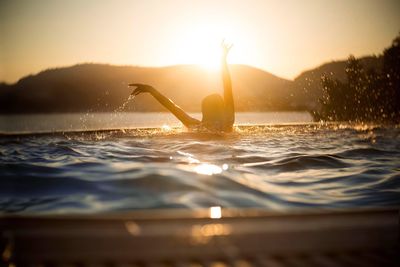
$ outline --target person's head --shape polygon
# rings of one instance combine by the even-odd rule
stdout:
[[[222,97],[218,94],[211,94],[203,99],[202,104],[202,121],[203,123],[215,125],[216,124],[221,124],[221,126],[224,122],[225,117],[224,110],[224,101]]]

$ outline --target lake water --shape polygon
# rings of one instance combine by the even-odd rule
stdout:
[[[0,133],[30,133],[53,132],[106,129],[135,128],[168,127],[179,127],[183,125],[170,113],[141,113],[139,112],[135,113],[115,112],[113,113],[62,114],[38,115],[22,115],[0,116]],[[240,125],[269,124],[284,123],[303,123],[312,121],[311,115],[307,112],[263,112],[259,113],[249,112],[240,112],[236,114],[236,119],[235,124]],[[190,113],[191,116],[201,120],[201,113]]]
[[[179,124],[170,114],[160,113],[86,114],[17,116],[0,116],[0,175],[0,211],[4,213],[26,213],[41,214],[117,212],[144,209],[182,208],[193,209],[214,206],[242,208],[259,208],[268,210],[293,211],[308,209],[333,209],[393,206],[400,207],[400,126],[333,124],[312,123],[308,113],[279,113],[238,113],[235,132],[225,134],[188,132],[182,128],[173,128]],[[55,134],[29,134],[3,135],[9,133],[53,132],[60,131]],[[77,130],[96,130],[115,128],[120,130],[85,132]]]

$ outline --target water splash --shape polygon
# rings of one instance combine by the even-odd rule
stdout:
[[[129,103],[134,100],[134,99],[136,95],[130,95],[126,101],[116,109],[114,111],[115,113],[124,111],[124,110],[128,104]]]
[[[84,115],[79,118],[79,120],[81,127],[80,129],[83,130],[87,130],[91,128],[91,122],[94,118],[94,115],[91,110],[89,111],[87,111]],[[135,97],[135,95],[130,95],[126,101],[121,105],[113,111],[111,118],[111,119],[113,122],[115,118],[116,119],[120,112],[124,111],[127,106]],[[73,128],[72,124],[70,127],[70,130],[74,129]]]
[[[94,118],[94,114],[89,111],[84,114],[84,115],[79,118],[80,123],[81,123],[83,131],[84,130],[86,130],[90,128],[88,125],[90,124],[90,120]],[[71,129],[72,131],[72,128]]]

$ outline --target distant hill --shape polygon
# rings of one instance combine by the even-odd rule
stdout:
[[[222,93],[222,82],[219,74],[209,72],[202,68],[194,65],[182,65],[158,68],[151,68],[127,66],[117,66],[98,64],[83,64],[69,67],[46,70],[36,75],[26,76],[13,85],[0,84],[0,113],[36,113],[59,112],[85,112],[112,111],[116,109],[126,101],[133,88],[126,87],[129,82],[146,83],[153,86],[187,111],[200,111],[201,101],[206,95],[215,92]],[[252,111],[293,109],[299,106],[290,96],[293,89],[291,81],[280,78],[259,69],[243,65],[230,65],[233,83],[235,102],[238,111]],[[148,95],[140,95],[126,107],[125,111],[162,111],[165,109]]]
[[[222,83],[219,73],[213,73],[195,65],[183,65],[155,68],[128,66],[117,66],[101,64],[82,64],[74,66],[46,70],[35,75],[28,76],[11,85],[0,83],[0,113],[33,113],[66,112],[105,112],[114,111],[126,101],[132,90],[126,86],[132,82],[149,84],[153,86],[187,111],[200,111],[201,101],[206,95],[216,92],[222,93]],[[230,65],[233,84],[235,103],[237,111],[303,110],[315,108],[322,91],[320,80],[322,74],[326,74],[342,80],[345,79],[345,70],[346,60],[324,64],[314,69],[306,71],[301,74],[292,81],[280,78],[262,70],[244,65]],[[135,100],[127,105],[124,111],[166,111],[163,107],[148,95],[138,95]],[[360,61],[366,68],[379,67],[382,63],[382,57],[365,57]]]

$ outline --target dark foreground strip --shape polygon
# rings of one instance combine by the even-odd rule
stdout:
[[[214,219],[209,217],[207,211],[190,212],[171,210],[139,212],[118,215],[92,216],[50,216],[32,217],[4,216],[0,218],[2,259],[4,266],[171,266],[212,267],[241,266],[245,267],[260,266],[398,266],[399,213],[396,209],[351,211],[300,214],[268,214],[262,211],[250,210],[222,211],[222,218]]]

